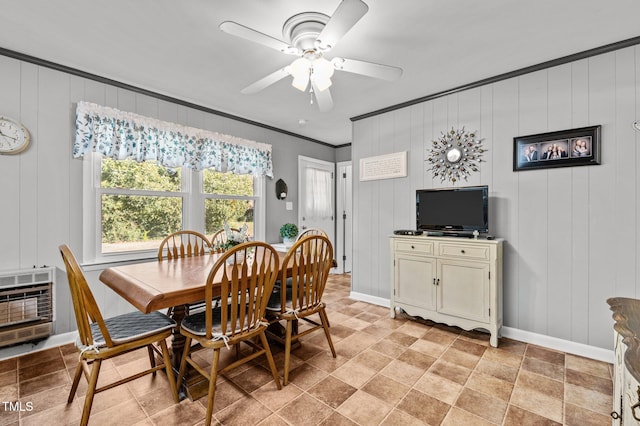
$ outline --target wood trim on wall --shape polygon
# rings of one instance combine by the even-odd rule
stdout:
[[[127,90],[190,108],[259,127],[309,141],[315,143],[333,148],[338,148],[329,143],[278,128],[262,123],[241,117],[175,98],[135,86],[83,71],[70,67],[25,54],[0,47],[0,55],[52,69],[91,80]]]
[[[610,52],[635,45],[640,44],[640,36],[609,44],[566,56],[491,77],[443,91],[432,94],[394,105],[350,118],[352,122],[357,121],[428,101],[460,92],[509,79],[545,69]]]

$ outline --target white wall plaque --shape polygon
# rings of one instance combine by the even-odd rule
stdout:
[[[362,181],[387,179],[407,176],[407,151],[404,151],[395,153],[378,156],[364,158],[360,159],[359,166],[359,180]]]

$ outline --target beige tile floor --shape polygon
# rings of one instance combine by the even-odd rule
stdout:
[[[611,425],[612,389],[612,365],[503,338],[496,349],[489,346],[488,335],[430,323],[390,318],[388,309],[349,299],[349,275],[331,277],[324,299],[328,305],[332,334],[338,355],[337,359],[332,358],[323,334],[319,331],[304,338],[302,347],[293,353],[291,384],[278,391],[263,361],[237,369],[218,379],[213,423],[235,425],[599,425]],[[72,344],[0,362],[0,425],[66,425],[79,423],[86,383],[82,380],[78,395],[72,405],[65,404],[78,354]],[[165,377],[159,375],[154,379],[149,376],[97,395],[89,422],[94,425],[195,425],[204,423],[206,400],[172,402]],[[112,380],[134,370],[147,361],[146,352],[140,351],[105,364],[101,380]],[[5,410],[4,402],[19,401],[23,411]],[[275,346],[274,355],[282,376],[283,352]],[[201,352],[203,365],[208,362],[207,354]]]

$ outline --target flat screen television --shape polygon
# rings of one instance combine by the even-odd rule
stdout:
[[[472,235],[473,231],[477,231],[482,234],[488,233],[488,186],[481,186],[435,189],[422,189],[416,191],[416,207],[417,229],[457,236],[465,236]]]

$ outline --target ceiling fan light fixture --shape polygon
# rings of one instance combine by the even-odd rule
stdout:
[[[311,78],[319,91],[323,91],[330,87],[332,83],[331,78],[334,73],[334,68],[331,62],[321,57],[312,62],[312,67]]]
[[[318,91],[323,91],[329,88],[332,84],[332,82],[330,78],[318,78],[316,76],[313,80]]]
[[[301,91],[306,91],[309,81],[311,68],[312,64],[308,59],[304,58],[298,58],[291,64],[289,68],[289,73],[293,76],[292,86],[297,89]]]

